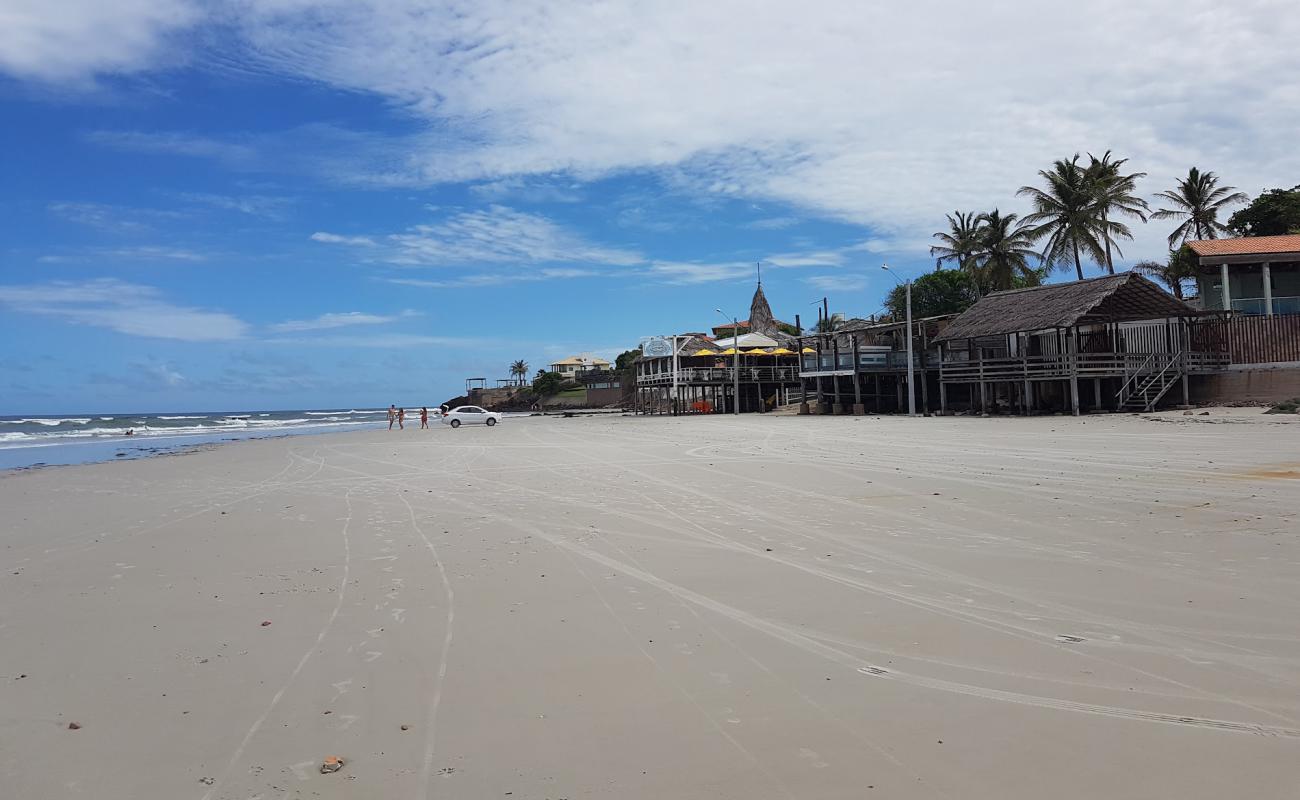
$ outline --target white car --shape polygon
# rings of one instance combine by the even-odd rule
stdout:
[[[458,429],[463,424],[484,424],[492,427],[502,420],[502,414],[495,412],[490,412],[475,406],[461,406],[453,409],[443,415],[442,422]]]

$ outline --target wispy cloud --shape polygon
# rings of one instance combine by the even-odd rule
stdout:
[[[58,281],[41,284],[19,285],[0,285],[0,305],[16,313],[51,317],[75,324],[107,329],[127,335],[195,342],[241,339],[248,331],[248,325],[232,314],[178,305],[169,301],[155,288],[108,278],[83,282]]]
[[[401,319],[419,316],[419,311],[407,310],[397,314],[387,315],[373,314],[357,311],[326,313],[312,319],[287,321],[271,325],[270,330],[281,333],[326,330],[354,326],[377,325],[392,323]]]
[[[54,202],[45,207],[50,213],[65,220],[106,232],[118,234],[140,234],[152,232],[159,221],[185,218],[185,213],[172,210],[143,208],[95,202]]]
[[[221,210],[233,211],[252,216],[274,220],[279,220],[284,218],[289,207],[295,202],[295,198],[269,195],[230,195],[211,193],[183,192],[176,195],[180,200],[207,206]]]
[[[374,240],[367,236],[349,236],[336,234],[328,232],[315,232],[309,238],[314,241],[329,244],[338,244],[354,246],[373,246],[376,244]]]
[[[600,276],[607,274],[596,270],[567,268],[545,268],[533,271],[519,271],[504,273],[480,273],[448,279],[385,278],[386,283],[424,288],[474,288],[493,287],[521,283]]]
[[[186,132],[168,131],[164,132],[99,130],[87,133],[86,138],[93,143],[126,151],[180,155],[218,159],[235,164],[251,164],[259,157],[257,148],[247,143]]]
[[[401,333],[381,333],[340,336],[287,337],[267,340],[267,344],[290,345],[304,347],[344,348],[348,347],[394,349],[425,346],[446,347],[481,347],[488,343],[488,340],[459,337],[449,337]]]
[[[752,221],[746,224],[745,227],[758,230],[782,230],[799,225],[801,221],[798,217],[785,216],[764,218]]]
[[[803,282],[819,291],[829,292],[837,292],[860,291],[870,286],[871,282],[867,275],[854,273],[844,273],[840,274],[816,275],[806,277]]]
[[[657,261],[650,265],[648,272],[649,276],[671,284],[695,284],[719,281],[739,280],[753,275],[755,268],[754,263],[744,262],[711,263]]]
[[[435,223],[415,226],[404,233],[388,236],[395,250],[387,260],[397,264],[422,265],[511,264],[545,264],[558,262],[629,266],[640,263],[645,259],[636,252],[590,242],[543,216],[519,211],[500,205],[492,205],[485,209],[461,212]]]

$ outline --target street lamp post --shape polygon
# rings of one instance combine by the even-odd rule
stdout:
[[[905,282],[899,281],[899,279],[887,265],[882,264],[882,269],[889,272],[894,278],[905,286],[906,306],[907,373],[908,393],[908,412],[911,417],[916,415],[912,324],[912,283],[910,279]]]
[[[740,411],[739,382],[739,370],[740,366],[739,357],[740,352],[738,342],[738,318],[732,315],[730,319],[733,325],[733,414],[739,415]],[[728,315],[715,307],[715,311],[727,319]]]

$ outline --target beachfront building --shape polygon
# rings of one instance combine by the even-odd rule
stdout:
[[[933,341],[955,315],[948,315],[912,320],[914,386],[908,384],[907,326],[904,321],[877,322],[873,320],[851,319],[837,323],[833,331],[799,337],[800,371],[803,393],[800,413],[840,414],[899,413],[908,411],[908,390],[915,392],[918,411],[928,411],[939,391],[937,367],[939,352]]]
[[[790,393],[799,389],[797,338],[786,330],[793,327],[774,319],[760,281],[752,298],[749,316],[742,327],[739,322],[719,326],[725,337],[695,332],[652,338],[643,343],[641,355],[636,360],[635,406],[638,412],[679,414],[702,413],[760,412],[769,410],[788,401]]]
[[[575,379],[579,373],[596,370],[607,371],[611,366],[611,362],[597,357],[590,353],[582,353],[558,361],[549,365],[550,371],[558,373],[566,378]]]
[[[954,404],[988,413],[1002,410],[1028,414],[1043,411],[1151,410],[1170,392],[1184,404],[1188,402],[1190,376],[1224,369],[1227,360],[1215,343],[1200,335],[1192,322],[1200,313],[1139,274],[1123,273],[1080,281],[998,292],[988,295],[961,314],[938,335],[941,411]]]
[[[1300,314],[1300,234],[1192,241],[1188,245],[1198,258],[1197,282],[1203,309],[1266,316]]]

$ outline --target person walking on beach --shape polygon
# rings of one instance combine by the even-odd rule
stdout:
[[[429,429],[428,418],[428,411],[427,407],[422,407],[420,413],[421,429]]]
[[[397,420],[399,429],[404,430],[404,424],[405,412],[404,408],[399,408],[397,411]]]
[[[395,421],[397,420],[397,413],[395,405],[390,404],[390,407],[388,411],[388,428],[391,430]]]

